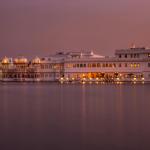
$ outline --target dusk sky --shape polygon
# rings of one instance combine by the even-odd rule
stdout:
[[[0,57],[5,56],[18,56],[16,55],[34,56],[38,55],[41,56],[50,54],[63,49],[84,50],[89,50],[93,49],[94,51],[103,55],[113,55],[115,49],[129,47],[132,42],[139,46],[150,46],[150,0],[0,0]]]

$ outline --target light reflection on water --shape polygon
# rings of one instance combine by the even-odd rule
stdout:
[[[111,150],[113,149],[118,150],[149,150],[150,148],[149,140],[150,136],[150,118],[149,120],[150,112],[150,85],[147,84],[143,85],[98,85],[76,84],[72,85],[41,83],[25,83],[21,84],[17,83],[5,83],[0,85],[0,118],[1,122],[0,127],[0,140],[1,150],[13,149],[18,150],[50,150],[48,149],[57,150],[63,149],[66,150]]]

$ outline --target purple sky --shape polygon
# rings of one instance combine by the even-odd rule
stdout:
[[[62,49],[92,49],[99,53],[103,55],[112,55],[115,49],[128,47],[133,42],[139,46],[150,46],[150,0],[0,0],[0,57],[5,56],[12,56],[23,55],[27,56],[46,55]]]

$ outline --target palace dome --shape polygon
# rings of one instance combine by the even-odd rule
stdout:
[[[35,57],[32,61],[32,63],[37,64],[39,64],[41,61],[39,57]]]
[[[27,58],[26,58],[22,56],[23,57],[21,57],[14,59],[14,62],[17,63],[27,63],[28,62]]]
[[[9,62],[9,58],[5,57],[2,59],[2,64],[8,64]]]

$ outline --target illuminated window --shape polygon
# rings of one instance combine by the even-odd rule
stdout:
[[[109,67],[112,67],[112,64],[109,64]]]
[[[90,69],[92,65],[90,64],[88,64],[88,66]]]
[[[76,64],[73,64],[73,68],[76,68]]]
[[[137,66],[135,62],[133,66],[134,66],[135,69]]]
[[[105,67],[105,64],[103,64],[103,67]]]
[[[101,67],[101,64],[99,63],[97,63],[97,67]]]
[[[96,64],[94,63],[93,62],[92,67],[96,67]]]

